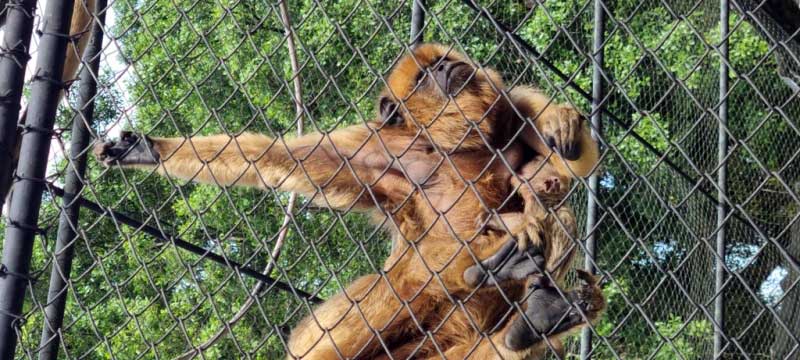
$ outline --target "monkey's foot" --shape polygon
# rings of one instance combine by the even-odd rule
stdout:
[[[129,131],[123,131],[119,141],[110,141],[96,144],[93,151],[98,160],[108,167],[117,163],[121,165],[157,165],[159,158],[159,154],[153,149],[152,142],[146,137],[142,137]]]
[[[526,302],[527,306],[524,315],[516,318],[512,323],[505,336],[505,343],[508,348],[515,351],[523,350],[544,339],[545,336],[555,336],[569,331],[585,324],[586,320],[593,321],[605,307],[605,301],[594,277],[585,271],[577,270],[578,277],[584,282],[576,288],[563,292],[563,296],[548,280],[545,276],[535,276],[529,280],[528,286],[530,294]]]
[[[463,275],[466,284],[472,287],[476,287],[486,280],[485,285],[494,285],[502,282],[506,280],[522,280],[531,275],[537,274],[541,274],[545,265],[544,252],[542,248],[531,246],[523,251],[519,250],[518,243],[515,239],[511,238],[501,247],[499,251],[490,257],[482,261],[481,264],[472,266],[465,271]]]

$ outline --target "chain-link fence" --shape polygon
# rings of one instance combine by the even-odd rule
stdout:
[[[90,152],[103,139],[119,139],[121,129],[152,137],[226,134],[228,147],[241,147],[235,137],[245,131],[266,134],[280,146],[299,134],[326,133],[352,125],[367,128],[389,71],[421,41],[439,42],[467,55],[480,66],[498,69],[508,91],[529,84],[585,113],[601,147],[601,161],[593,175],[574,181],[567,200],[577,215],[579,234],[573,245],[578,257],[572,267],[590,269],[601,277],[607,308],[597,321],[565,341],[565,350],[548,341],[535,352],[548,357],[682,359],[729,358],[797,358],[800,353],[800,297],[797,255],[800,250],[800,143],[798,87],[800,8],[789,0],[570,0],[369,2],[360,0],[283,2],[147,0],[46,1],[2,0],[3,41],[0,52],[0,172],[15,184],[3,210],[3,254],[0,276],[0,350],[5,358],[286,358],[290,333],[318,304],[332,298],[369,328],[366,340],[337,336],[336,324],[321,324],[318,345],[335,344],[322,358],[444,358],[459,345],[474,359],[486,343],[502,359],[505,344],[492,342],[499,329],[476,324],[468,306],[475,293],[447,293],[423,305],[409,284],[386,280],[399,253],[446,257],[456,255],[425,253],[424,239],[404,238],[436,213],[397,221],[401,214],[380,208],[379,216],[364,216],[363,205],[322,206],[331,192],[322,181],[300,194],[273,189],[284,185],[237,187],[244,174],[229,182],[215,178],[202,185],[153,170],[129,171],[103,166]],[[383,312],[402,304],[386,323],[375,323],[363,310],[372,290],[388,282],[391,291]],[[395,279],[423,278],[423,287],[447,288],[444,272],[425,265]],[[409,177],[408,171],[385,170],[357,196],[376,209],[387,205],[369,189],[385,176]],[[482,305],[488,313],[496,306],[513,315],[525,302],[519,294]],[[83,57],[81,73],[62,79],[58,76],[71,52]],[[76,33],[68,27],[81,9],[91,16],[87,27]],[[362,293],[333,297],[366,278],[377,279]],[[453,229],[477,226],[471,217],[448,225],[455,243],[464,242]],[[398,336],[387,334],[402,312],[408,318]],[[446,219],[435,195],[420,195]],[[338,349],[346,343],[371,343],[351,353]],[[473,179],[452,186],[475,187]],[[91,38],[81,55],[78,42]],[[456,166],[444,161],[433,170]],[[466,345],[454,342],[470,333]],[[354,171],[350,164],[335,171]]]

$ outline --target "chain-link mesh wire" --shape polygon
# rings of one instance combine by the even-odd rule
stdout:
[[[606,16],[602,148],[595,226],[597,272],[602,275],[608,308],[592,329],[593,358],[701,359],[714,357],[714,298],[724,298],[723,358],[794,358],[798,355],[797,270],[800,136],[796,95],[780,78],[780,63],[798,65],[791,51],[794,35],[785,33],[764,13],[769,2],[731,1],[729,58],[720,56],[719,1],[646,1],[604,0]],[[71,243],[75,250],[58,350],[63,358],[283,358],[289,332],[315,305],[303,293],[328,299],[363,274],[381,273],[392,240],[379,228],[392,225],[384,218],[378,226],[354,211],[333,211],[278,191],[193,184],[152,173],[107,169],[91,158],[80,195],[84,198]],[[408,53],[412,2],[320,1],[289,2],[283,17],[280,2],[116,0],[109,3],[91,131],[95,138],[114,138],[125,128],[151,136],[188,136],[248,131],[290,137],[304,125],[306,132],[324,132],[373,119],[376,96],[396,59]],[[527,1],[426,1],[423,39],[448,44],[484,65],[498,69],[509,87],[533,83],[561,102],[570,102],[589,113],[592,69],[593,0]],[[75,84],[60,108],[48,172],[49,186],[41,210],[29,289],[19,329],[18,358],[38,357],[42,330],[59,219],[64,207],[58,192],[70,170],[70,157],[91,149],[70,149],[70,123],[79,108]],[[717,228],[716,174],[722,162],[727,167],[725,284],[721,294],[714,291]],[[717,158],[718,108],[727,101],[728,152],[723,159]],[[586,222],[586,180],[576,182],[569,199],[581,225]],[[720,100],[720,61],[730,66],[730,91]],[[275,282],[263,283],[244,273],[239,265],[258,272],[265,270]],[[566,353],[578,354],[578,337],[570,337]],[[181,241],[200,247],[201,253],[187,252]],[[584,230],[575,248],[583,256]]]

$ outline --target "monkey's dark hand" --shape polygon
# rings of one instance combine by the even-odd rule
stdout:
[[[568,160],[576,160],[580,157],[581,151],[581,143],[580,139],[582,135],[583,117],[576,109],[568,105],[554,104],[550,104],[546,110],[541,114],[538,127],[548,147],[557,149],[563,157]]]
[[[570,330],[585,323],[584,315],[589,319],[595,319],[605,307],[605,302],[600,289],[596,284],[596,279],[590,274],[584,271],[578,270],[578,277],[583,280],[583,284],[572,290],[560,293],[545,276],[534,276],[529,280],[528,285],[529,296],[526,301],[527,305],[524,315],[516,318],[512,323],[505,336],[505,342],[507,347],[512,350],[517,351],[530,347],[547,336],[554,336]]]
[[[506,280],[521,280],[531,275],[542,273],[545,265],[544,252],[542,248],[530,246],[522,252],[519,249],[517,240],[511,238],[495,254],[481,262],[481,264],[472,266],[465,271],[463,275],[466,284],[472,287],[478,287],[486,280],[485,285],[492,285],[497,284]],[[493,275],[489,277],[489,271]]]
[[[115,164],[124,165],[154,165],[158,163],[159,157],[158,152],[153,149],[152,143],[146,136],[142,137],[129,131],[122,131],[120,140],[104,142],[96,144],[93,151],[97,159],[105,165],[110,166]]]

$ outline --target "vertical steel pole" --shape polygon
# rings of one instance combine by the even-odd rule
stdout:
[[[70,160],[64,187],[64,193],[55,248],[48,293],[48,299],[45,309],[45,317],[40,344],[39,360],[57,359],[61,336],[61,331],[67,299],[67,293],[74,252],[74,242],[78,226],[80,205],[76,200],[83,187],[83,179],[86,167],[86,151],[91,139],[91,133],[89,128],[92,124],[97,86],[96,80],[98,74],[103,37],[103,29],[107,0],[97,0],[94,9],[87,9],[96,15],[91,34],[84,34],[91,37],[83,57],[85,65],[80,74],[80,81],[78,111],[73,118],[72,135],[69,151]]]
[[[17,327],[24,302],[35,236],[38,232],[38,221],[51,138],[60,92],[63,87],[61,80],[73,6],[73,0],[49,0],[42,21],[44,28],[39,42],[37,66],[32,84],[29,111],[22,139],[19,164],[15,186],[15,194],[11,200],[2,258],[3,267],[0,276],[0,348],[0,359],[13,359],[17,342]]]
[[[723,199],[726,198],[726,191],[727,165],[723,162],[727,154],[727,144],[728,140],[726,130],[728,110],[727,105],[727,98],[729,75],[728,62],[728,43],[727,39],[729,31],[729,7],[728,0],[720,0],[720,35],[721,41],[719,49],[720,53],[719,93],[720,101],[718,112],[719,117],[718,138],[718,180],[717,227],[716,250],[718,255],[715,270],[715,287],[714,316],[716,324],[714,339],[714,349],[715,359],[723,356],[724,341],[723,337],[724,331],[724,298],[722,294],[725,276],[723,267],[726,255],[725,242],[725,225],[724,221],[727,214],[727,209]]]
[[[12,172],[12,153],[15,148],[17,140],[17,126],[26,66],[30,56],[28,51],[33,27],[33,16],[36,6],[36,0],[25,0],[7,3],[6,18],[3,41],[0,45],[0,174]],[[8,193],[0,190],[0,215]],[[4,182],[11,177],[0,176],[0,181]],[[0,189],[8,189],[7,184],[0,184]]]
[[[425,5],[424,0],[412,0],[412,8],[411,21],[410,38],[412,47],[417,45],[423,41],[423,34],[424,20],[425,14],[423,9]]]
[[[592,137],[597,141],[602,135],[602,103],[604,96],[604,82],[603,78],[605,30],[605,11],[601,0],[595,0],[594,7],[593,57],[592,94],[592,114],[591,118],[592,128]],[[597,197],[599,190],[599,177],[595,171],[588,180],[589,192],[587,199],[586,244],[585,269],[591,273],[595,274],[594,262],[596,251],[596,243]],[[592,345],[592,333],[590,328],[583,328],[581,336],[581,359],[591,359]]]

